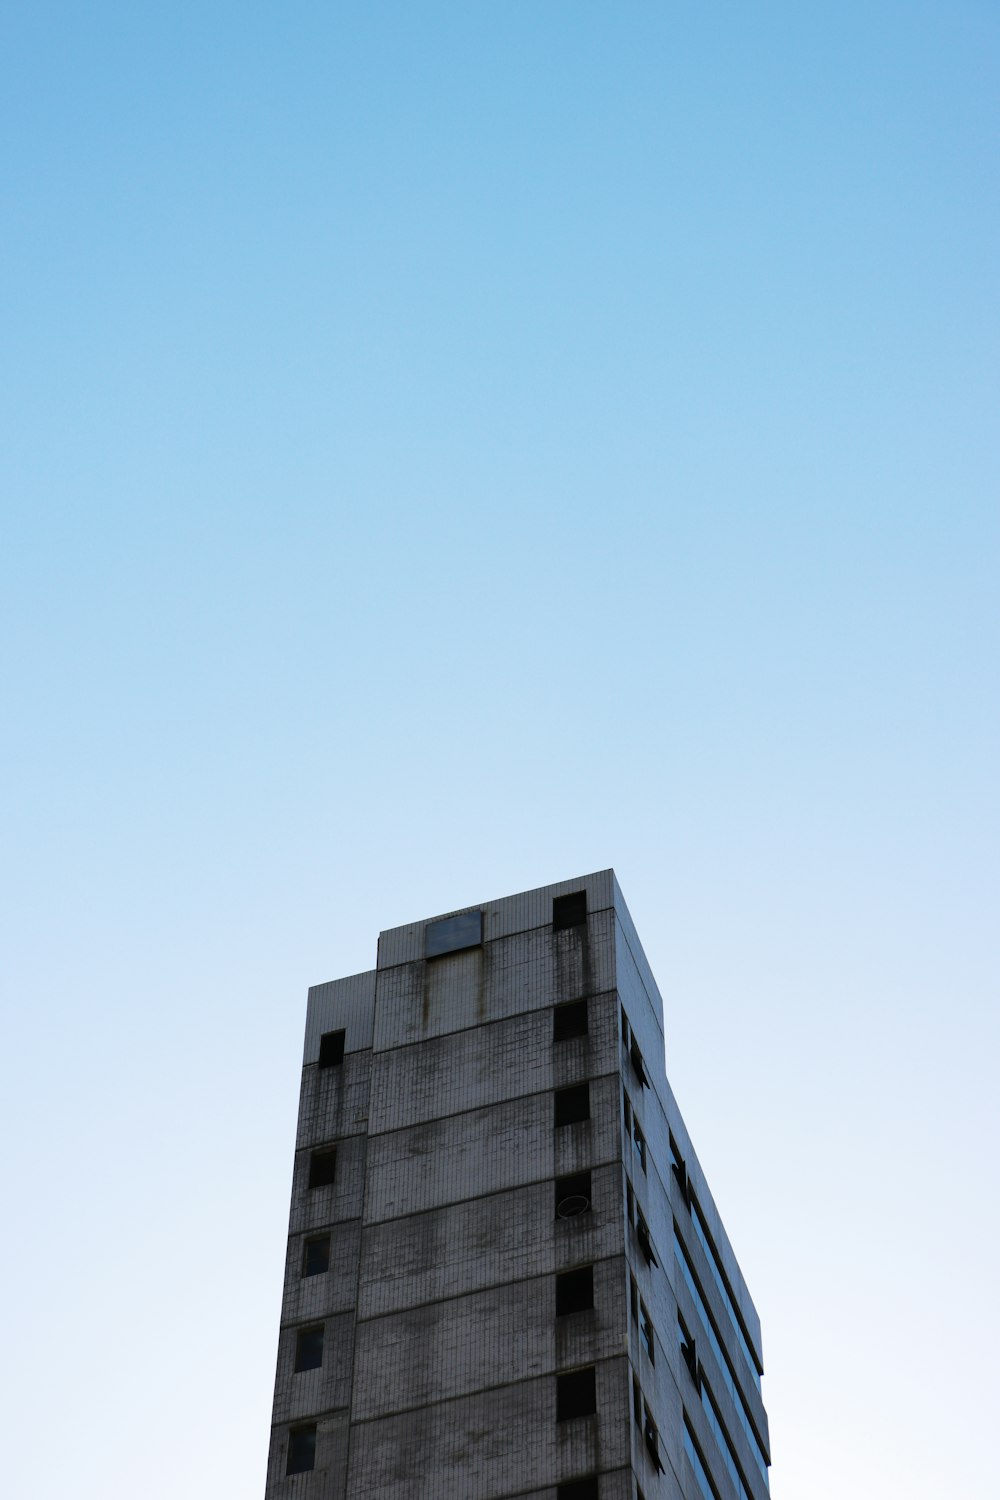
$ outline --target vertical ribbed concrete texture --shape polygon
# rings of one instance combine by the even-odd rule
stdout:
[[[761,1345],[758,1318],[665,1076],[662,1002],[612,870],[467,908],[381,933],[374,971],[315,986],[309,995],[266,1500],[767,1500],[768,1429],[760,1395]],[[566,1027],[556,1007],[583,1000]],[[561,1273],[585,1268],[584,1277],[558,1283]],[[583,1307],[566,1291],[584,1284]],[[571,1305],[557,1311],[557,1284]]]

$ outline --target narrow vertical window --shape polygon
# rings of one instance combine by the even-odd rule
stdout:
[[[649,1407],[645,1404],[643,1431],[644,1439],[647,1450],[658,1472],[664,1472],[664,1467],[660,1459],[658,1448],[658,1431],[652,1417]]]
[[[645,1174],[647,1169],[647,1164],[646,1141],[642,1130],[637,1119],[633,1119],[633,1136],[636,1148],[638,1152],[643,1173]]]
[[[309,1167],[308,1188],[313,1189],[334,1184],[336,1176],[336,1160],[337,1154],[336,1147],[315,1150],[311,1153]]]
[[[297,1373],[321,1367],[323,1362],[324,1334],[324,1324],[298,1330],[296,1337],[294,1372]]]
[[[630,1311],[633,1322],[638,1323],[639,1317],[639,1304],[637,1283],[634,1275],[630,1272],[629,1276],[630,1286]]]
[[[640,1299],[640,1307],[639,1324],[641,1337],[651,1364],[655,1364],[655,1338],[653,1326],[647,1309],[644,1303]]]
[[[324,1273],[328,1271],[330,1263],[330,1234],[324,1234],[306,1238],[303,1249],[302,1276],[307,1277]]]

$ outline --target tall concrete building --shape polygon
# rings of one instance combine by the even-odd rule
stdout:
[[[309,996],[266,1500],[682,1500],[767,1500],[769,1454],[758,1318],[664,1072],[663,1004],[612,871],[605,871],[382,932],[375,970],[315,986]]]

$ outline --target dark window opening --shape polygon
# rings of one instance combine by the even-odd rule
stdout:
[[[641,1337],[651,1364],[655,1364],[655,1338],[653,1326],[647,1309],[644,1303],[640,1300],[640,1313],[639,1324]]]
[[[598,1477],[594,1475],[586,1478],[570,1481],[564,1481],[557,1486],[557,1500],[599,1500]]]
[[[562,896],[553,898],[552,911],[552,923],[554,931],[585,924],[587,920],[587,894],[584,890]]]
[[[427,924],[425,931],[425,957],[429,959],[480,946],[482,942],[482,911],[473,911],[446,918]]]
[[[644,1068],[642,1056],[633,1034],[629,1050],[631,1062],[635,1073],[641,1085],[644,1087],[648,1086],[648,1079]]]
[[[696,1386],[699,1385],[697,1352],[695,1339],[691,1336],[682,1317],[678,1313],[678,1330],[681,1355]]]
[[[628,1019],[624,1007],[620,1007],[621,1031],[621,1038],[624,1045],[628,1048],[630,1041],[630,1029]]]
[[[310,1471],[315,1468],[317,1424],[311,1424],[290,1430],[286,1471],[288,1475]]]
[[[634,1275],[630,1273],[630,1309],[632,1320],[638,1324],[638,1308],[639,1304],[637,1284]]]
[[[588,1120],[590,1116],[589,1082],[585,1082],[556,1090],[554,1096],[554,1122],[557,1127]]]
[[[625,1127],[625,1131],[626,1137],[630,1137],[632,1133],[632,1113],[631,1104],[627,1093],[624,1093],[624,1103],[623,1107],[624,1111]]]
[[[584,1369],[557,1375],[557,1421],[561,1422],[578,1417],[590,1415],[596,1412],[596,1376],[595,1367],[589,1367]]]
[[[692,1200],[692,1196],[690,1182],[686,1165],[674,1138],[671,1132],[669,1139],[672,1171],[680,1187],[685,1202],[690,1211]]]
[[[660,1473],[665,1470],[659,1456],[658,1445],[658,1432],[648,1407],[646,1405],[643,1429],[645,1445],[656,1468]]]
[[[337,1152],[335,1147],[312,1151],[310,1159],[308,1187],[312,1189],[330,1185],[335,1182]]]
[[[629,1224],[634,1224],[635,1220],[635,1204],[634,1191],[630,1180],[626,1177],[626,1201],[627,1217]]]
[[[636,1147],[638,1150],[642,1169],[645,1175],[647,1168],[647,1162],[646,1143],[645,1138],[638,1121],[633,1119],[633,1136]]]
[[[306,1277],[324,1273],[328,1271],[330,1263],[330,1238],[328,1234],[308,1238],[305,1242],[303,1250],[302,1276]]]
[[[297,1330],[294,1371],[296,1373],[321,1367],[323,1362],[324,1325]]]
[[[319,1058],[319,1065],[321,1069],[340,1065],[344,1062],[345,1048],[345,1030],[341,1029],[322,1034],[320,1041]]]
[[[556,1275],[556,1317],[594,1308],[593,1267],[589,1265]]]
[[[659,1265],[652,1247],[648,1225],[641,1211],[637,1205],[636,1212],[636,1233],[639,1244],[647,1264],[654,1266]]]
[[[553,1012],[553,1042],[588,1035],[588,1004],[586,999],[556,1005]]]
[[[637,1377],[633,1376],[633,1412],[635,1424],[641,1429],[642,1423],[642,1403],[641,1392],[639,1382]]]
[[[592,1194],[591,1171],[581,1172],[557,1178],[555,1182],[555,1212],[557,1218],[572,1218],[590,1210]]]

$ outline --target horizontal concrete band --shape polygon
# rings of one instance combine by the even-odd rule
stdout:
[[[351,1419],[351,1428],[362,1427],[375,1423],[382,1423],[395,1417],[455,1404],[495,1392],[554,1381],[560,1375],[603,1365],[607,1366],[625,1362],[631,1370],[627,1351],[580,1361],[566,1369],[554,1370],[541,1375],[524,1377],[489,1385],[437,1400],[398,1408],[361,1419]],[[600,1416],[598,1411],[585,1416],[567,1419],[571,1421],[585,1421]]]
[[[597,1266],[616,1260],[625,1261],[624,1253],[619,1251],[612,1255],[604,1254],[589,1259],[583,1258],[578,1265],[573,1265],[528,1276],[515,1277],[502,1281],[492,1281],[486,1286],[479,1286],[444,1297],[434,1297],[411,1303],[390,1312],[375,1314],[369,1317],[354,1316],[354,1327],[397,1318],[402,1314],[429,1307],[458,1302],[471,1297],[479,1297],[488,1292],[550,1279],[566,1270],[578,1269],[582,1266]],[[316,1326],[322,1322],[352,1314],[353,1307],[322,1315],[315,1315],[290,1321],[281,1325],[281,1332]]]
[[[602,989],[582,992],[569,1000],[557,999],[506,1013],[500,1016],[456,1027],[445,1032],[438,1032],[429,1038],[421,1038],[380,1048],[370,1047],[352,1049],[350,1055],[355,1058],[366,1051],[374,1056],[382,1057],[426,1045],[428,1041],[436,1041],[472,1032],[485,1032],[524,1017],[533,1017],[547,1009],[554,1009],[558,1006],[584,1000],[595,1000],[613,997],[617,1001],[621,1000],[617,986],[608,986]],[[316,1060],[303,1065],[303,1073],[308,1069],[318,1069],[319,1065]],[[568,1042],[585,1038],[573,1038],[557,1044],[564,1047]]]

